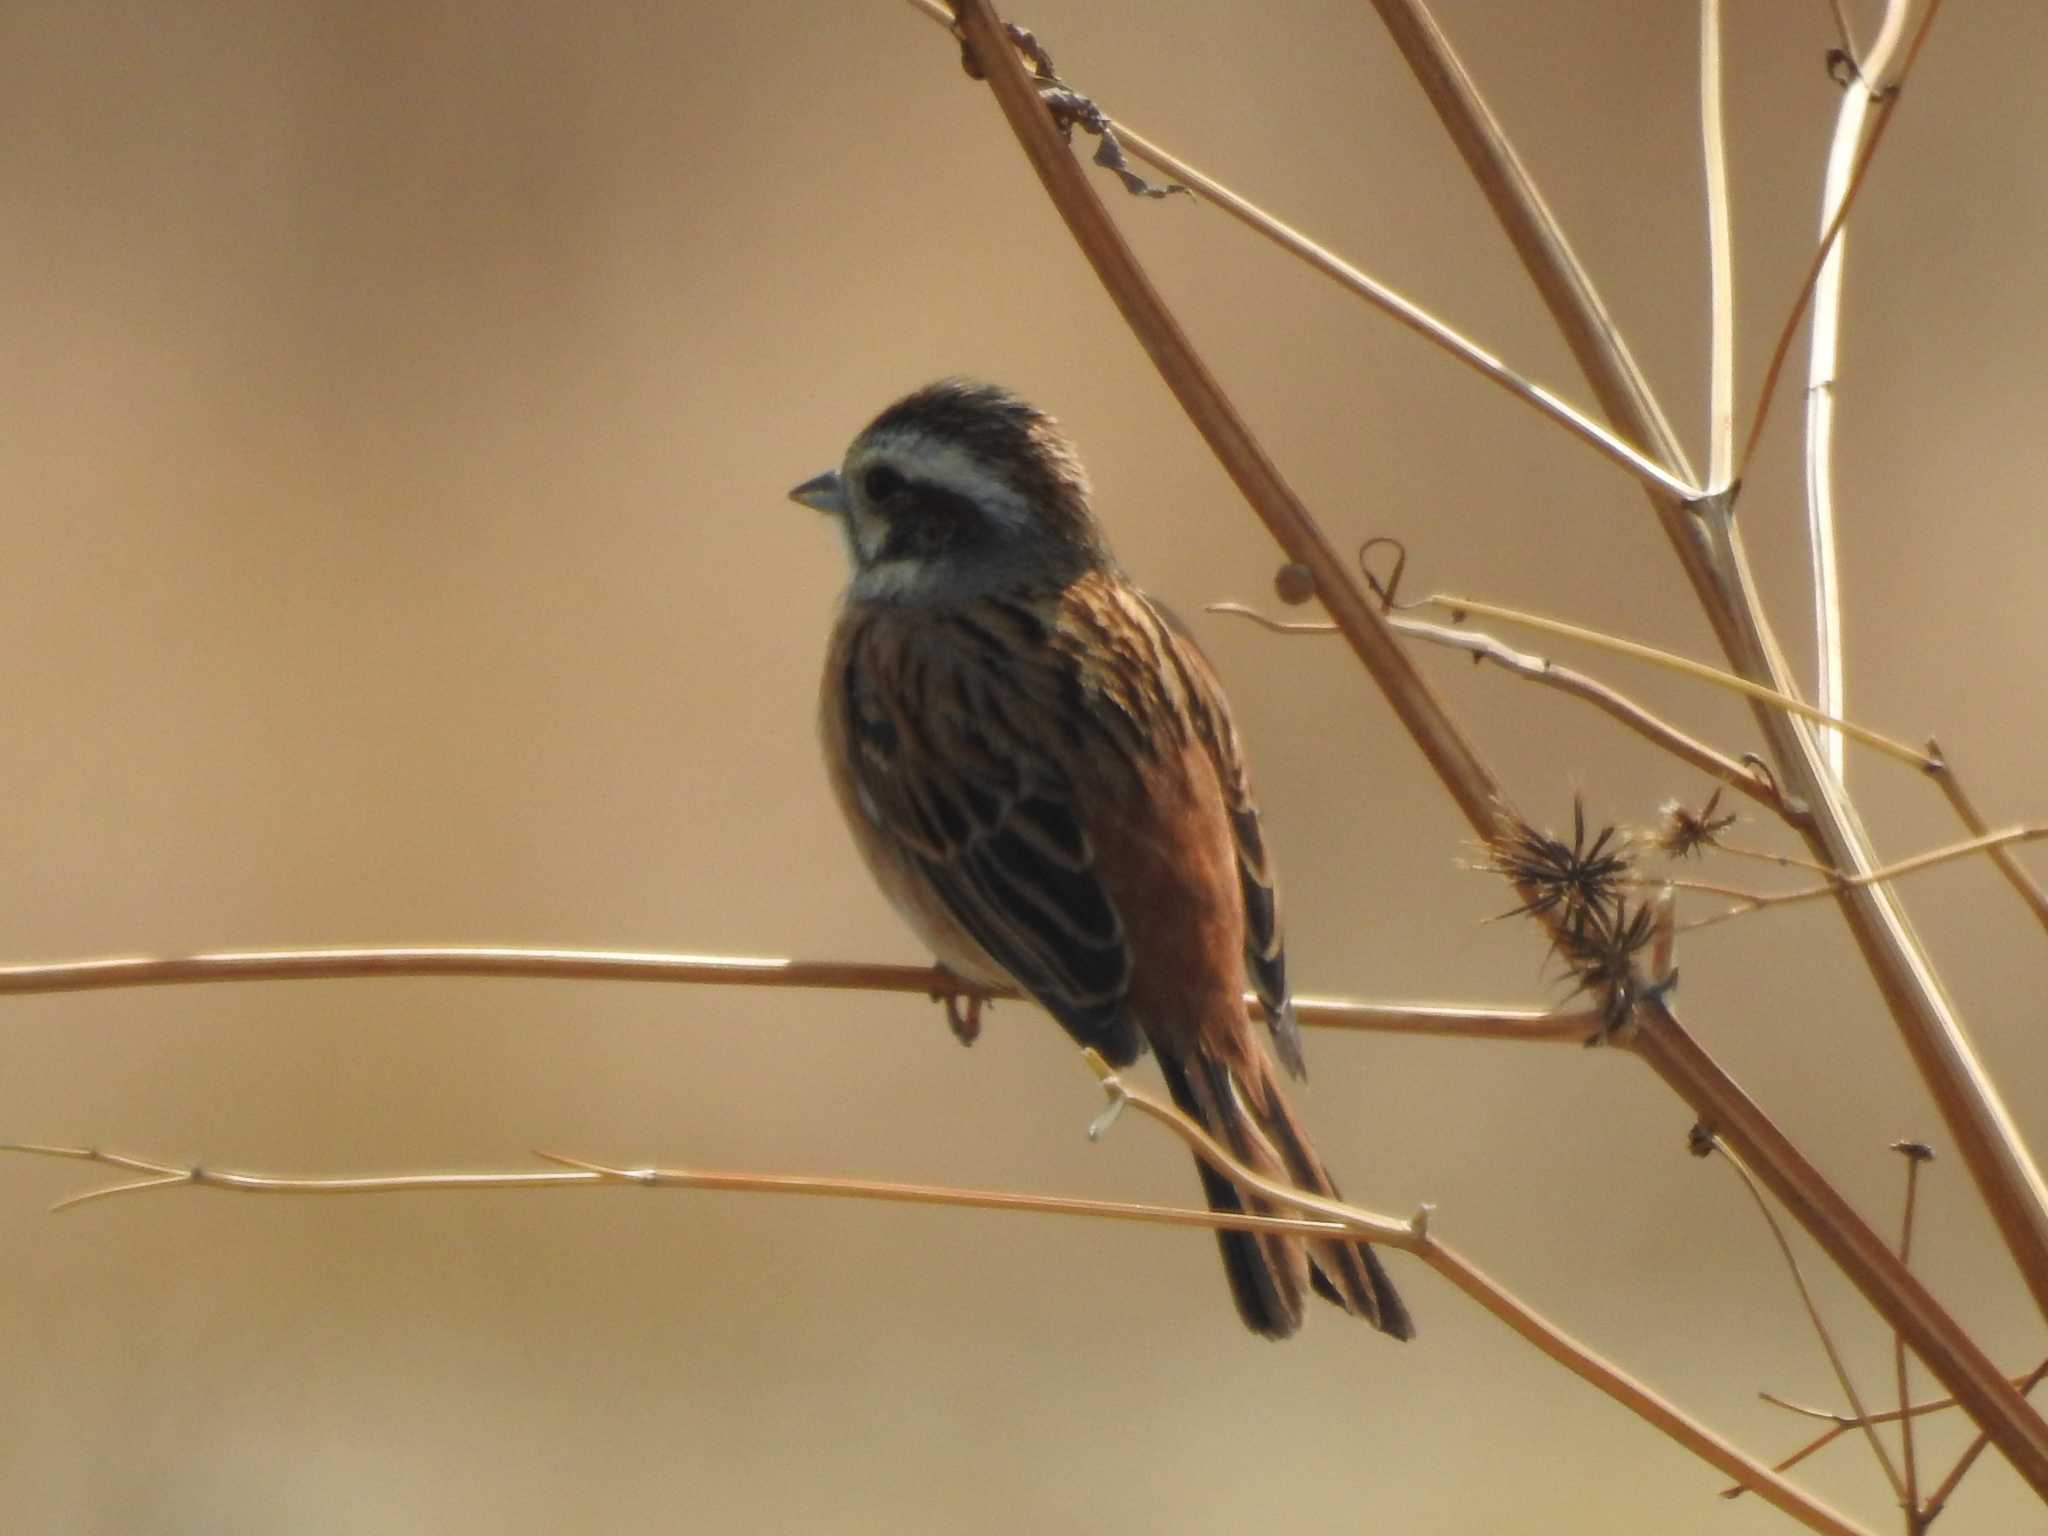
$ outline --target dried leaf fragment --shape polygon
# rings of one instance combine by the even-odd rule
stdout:
[[[1016,24],[1004,22],[1005,34],[1031,69],[1041,99],[1064,138],[1071,139],[1072,130],[1077,126],[1099,140],[1092,162],[1116,175],[1130,195],[1158,199],[1176,193],[1192,196],[1187,188],[1176,183],[1154,184],[1133,170],[1108,118],[1090,98],[1067,85],[1059,77],[1049,53],[1032,32]],[[961,39],[963,69],[973,80],[985,79],[985,74],[963,34]]]

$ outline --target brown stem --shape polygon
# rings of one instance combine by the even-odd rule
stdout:
[[[1476,660],[1491,661],[1519,678],[1581,698],[1664,751],[1747,795],[1783,819],[1795,821],[1797,814],[1767,777],[1706,745],[1604,683],[1539,655],[1513,649],[1490,635],[1461,626],[1440,625],[1401,615],[1391,615],[1387,623],[1400,634],[1469,653]],[[1277,620],[1239,603],[1220,602],[1207,605],[1207,611],[1244,617],[1272,631],[1286,634],[1335,633],[1334,624]]]
[[[22,995],[169,985],[389,977],[480,977],[599,980],[888,992],[938,997],[975,994],[950,972],[932,967],[877,963],[540,949],[408,948],[220,953],[171,958],[129,958],[0,968],[0,995]],[[1598,1024],[1597,1012],[1416,1004],[1402,1005],[1306,997],[1296,999],[1297,1017],[1305,1025],[1343,1030],[1473,1039],[1579,1042]],[[1247,997],[1248,1012],[1264,1017],[1256,998]]]
[[[1716,1136],[1742,1151],[1744,1159],[1783,1205],[1956,1397],[2035,1490],[2048,1497],[2048,1428],[1972,1339],[1821,1174],[1681,1027],[1660,994],[1652,994],[1636,1009],[1636,1032],[1629,1043],[1690,1105]]]
[[[1763,1400],[1797,1414],[1827,1422],[1830,1427],[1815,1438],[1773,1464],[1773,1470],[1783,1472],[1799,1464],[1843,1435],[1859,1427],[1861,1421],[1838,1413],[1792,1402],[1767,1392],[1758,1394]],[[1885,1424],[1958,1407],[1956,1399],[1950,1396],[1910,1404],[1902,1410],[1886,1410],[1870,1416],[1868,1424]],[[2048,1371],[2048,1361],[2044,1361],[2034,1372],[2010,1379],[2016,1390],[2025,1395]],[[1738,1484],[1722,1490],[1721,1497],[1732,1499],[1747,1491]],[[1984,1438],[1980,1435],[1976,1443],[1980,1449]]]
[[[1762,909],[1820,899],[1844,890],[1891,880],[1957,859],[2048,837],[2048,823],[2012,828],[1931,850],[1853,875],[1833,874],[1820,883],[1791,890],[1772,892],[1748,892],[1704,881],[1673,880],[1665,882],[1678,887],[1704,890],[1737,897],[1744,905],[1689,923],[1687,929],[1696,929]]]
[[[1933,765],[1928,771],[1964,824],[1973,834],[1982,835],[1991,830],[1964,789],[1938,742],[1930,739],[1926,748]],[[2044,928],[2048,928],[2048,896],[2011,851],[2000,847],[1991,853],[1992,859]]]
[[[1876,984],[2038,1308],[2048,1317],[2048,1190],[1895,897],[1881,885],[1839,892],[1838,903]],[[1447,41],[1420,0],[1374,0],[1375,6],[1486,195],[1616,428],[1695,480],[1661,412],[1582,268]],[[1766,620],[1732,511],[1732,493],[1688,503],[1653,489],[1648,498],[1734,671],[1780,692],[1790,692],[1790,668]],[[1803,832],[1816,861],[1854,875],[1876,865],[1858,813],[1838,779],[1829,772],[1809,729],[1754,701],[1751,708],[1773,751],[1782,788],[1811,807],[1815,822]],[[2027,1480],[2048,1497],[2048,1435],[2031,1409],[2005,1388],[2000,1411],[2010,1422],[2000,1447],[2036,1463]]]
[[[1179,403],[1290,560],[1308,567],[1323,605],[1470,822],[1483,831],[1494,828],[1498,787],[1350,571],[1349,561],[1327,537],[1239,415],[1161,298],[1072,158],[988,5],[974,2],[956,9],[983,71],[1029,160],[1067,222],[1070,232]]]
[[[1980,1432],[1962,1454],[1955,1465],[1926,1501],[1921,1516],[1923,1528],[1939,1515],[1956,1488],[1986,1447],[1988,1436]],[[2017,1390],[2025,1395],[2048,1376],[2048,1361],[2044,1361],[2017,1385]]]
[[[844,1178],[693,1169],[619,1168],[539,1150],[534,1155],[558,1166],[550,1171],[421,1174],[340,1178],[301,1178],[168,1163],[103,1149],[4,1142],[0,1151],[87,1162],[145,1175],[133,1181],[105,1186],[59,1201],[52,1210],[68,1209],[92,1201],[161,1187],[182,1186],[261,1195],[357,1195],[573,1187],[597,1185],[703,1189],[755,1194],[793,1195],[1068,1215],[1159,1225],[1324,1234],[1345,1228],[1327,1220],[1214,1212],[1152,1204]]]
[[[1898,1401],[1901,1407],[1900,1430],[1904,1482],[1900,1493],[1911,1536],[1917,1536],[1924,1527],[1924,1514],[1920,1500],[1914,1429],[1911,1415],[1903,1411],[1910,1403],[1909,1361],[1904,1338],[1894,1333],[1894,1369]],[[1910,1268],[1917,1189],[1921,1165],[1933,1155],[1923,1144],[1902,1142],[1893,1145],[1907,1159],[1906,1182],[1898,1254],[1901,1265]]]
[[[1752,424],[1743,448],[1735,478],[1739,480],[1753,456],[1765,426],[1778,381],[1829,254],[1842,231],[1884,137],[1903,79],[1910,72],[1938,12],[1940,0],[1930,0],[1896,78],[1875,94],[1875,120],[1857,158],[1843,198],[1812,255],[1789,314],[1779,334],[1761,386]]]
[[[1411,1252],[1548,1357],[1616,1401],[1702,1459],[1732,1474],[1744,1485],[1816,1532],[1858,1529],[1844,1517],[1783,1480],[1648,1387],[1544,1318],[1465,1258],[1429,1234],[1425,1211],[1402,1229],[1349,1205],[1266,1179],[1230,1155],[1200,1127],[1176,1109],[1126,1085],[1090,1051],[1089,1056],[1114,1106],[1128,1105],[1168,1128],[1201,1158],[1242,1187],[1266,1193],[1279,1204],[1309,1215],[1344,1220],[1369,1239]]]
[[[1754,1201],[1789,1271],[1801,1301],[1832,1370],[1854,1414],[1854,1422],[1861,1426],[1874,1456],[1895,1494],[1904,1499],[1906,1487],[1878,1435],[1845,1361],[1818,1306],[1791,1245],[1748,1169],[1716,1136],[1710,1140]]]

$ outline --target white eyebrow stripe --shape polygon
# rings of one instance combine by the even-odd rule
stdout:
[[[886,461],[911,480],[929,483],[967,498],[995,522],[1012,529],[1022,528],[1032,521],[1028,504],[1012,487],[989,471],[984,460],[957,445],[915,431],[882,433],[864,444],[847,467],[850,483],[858,484],[858,471],[874,461]]]

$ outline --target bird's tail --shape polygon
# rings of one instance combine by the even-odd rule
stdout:
[[[1216,1235],[1239,1314],[1251,1330],[1268,1338],[1283,1339],[1300,1328],[1307,1288],[1398,1339],[1411,1339],[1415,1330],[1406,1308],[1371,1248],[1362,1241],[1306,1240],[1284,1234],[1221,1230]],[[1177,1105],[1243,1164],[1267,1178],[1334,1199],[1339,1197],[1330,1176],[1306,1139],[1263,1052],[1253,1056],[1250,1068],[1236,1070],[1218,1057],[1199,1050],[1180,1060],[1159,1052],[1164,1078]],[[1196,1161],[1209,1207],[1215,1212],[1297,1215],[1256,1194],[1247,1194],[1197,1157]]]

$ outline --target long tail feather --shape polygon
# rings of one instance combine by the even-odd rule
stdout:
[[[1308,1264],[1300,1241],[1281,1235],[1219,1229],[1217,1239],[1236,1306],[1245,1325],[1255,1333],[1276,1340],[1290,1336],[1302,1325]],[[1228,1094],[1219,1101],[1212,1075],[1199,1063],[1192,1072],[1162,1051],[1159,1059],[1169,1090],[1178,1107],[1248,1165],[1258,1167],[1258,1149],[1243,1135],[1245,1117],[1224,1107],[1234,1102]],[[1210,1209],[1219,1213],[1244,1213],[1248,1206],[1234,1184],[1197,1157],[1195,1161]],[[1250,1206],[1254,1214],[1274,1214],[1263,1201]],[[1274,1176],[1285,1175],[1268,1153]]]
[[[1399,1340],[1414,1338],[1413,1320],[1375,1252],[1365,1242],[1317,1241],[1312,1246],[1314,1272],[1311,1279],[1317,1292]],[[1276,1079],[1268,1069],[1248,1094],[1251,1111],[1277,1146],[1289,1178],[1298,1187],[1336,1200],[1341,1198],[1331,1176],[1306,1139]]]
[[[1335,1240],[1306,1241],[1281,1235],[1219,1231],[1218,1240],[1234,1299],[1248,1328],[1275,1340],[1291,1335],[1302,1323],[1306,1287],[1395,1338],[1413,1338],[1413,1321],[1376,1255],[1366,1243]],[[1205,1056],[1183,1063],[1160,1051],[1161,1066],[1174,1101],[1240,1161],[1263,1176],[1334,1199],[1340,1198],[1332,1179],[1307,1140],[1262,1053],[1250,1070],[1248,1083],[1221,1061]],[[1242,1194],[1232,1182],[1196,1158],[1207,1200],[1212,1211],[1291,1214],[1268,1200]]]

